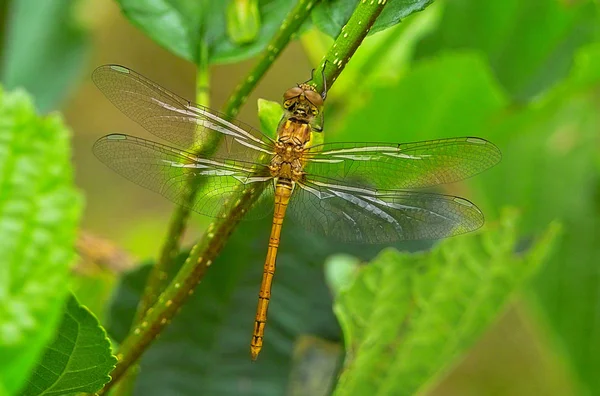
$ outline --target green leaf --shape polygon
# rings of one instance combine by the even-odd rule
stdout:
[[[520,235],[538,233],[555,219],[560,219],[565,228],[564,237],[542,272],[536,278],[534,299],[539,305],[540,313],[550,326],[556,351],[571,366],[579,381],[591,394],[600,392],[600,382],[595,370],[600,364],[600,328],[596,325],[599,283],[595,264],[600,261],[600,229],[597,187],[600,183],[598,144],[599,107],[597,89],[600,82],[600,44],[595,44],[582,49],[576,56],[571,76],[535,102],[526,106],[511,106],[481,56],[465,53],[447,53],[436,58],[419,61],[394,84],[373,87],[365,101],[341,121],[341,136],[335,136],[335,128],[327,129],[327,137],[336,140],[408,141],[465,135],[481,136],[497,144],[503,152],[503,160],[498,166],[468,181],[468,194],[459,193],[473,201],[485,212],[488,223],[498,218],[498,210],[508,204],[524,211],[520,226]]]
[[[322,2],[314,9],[312,18],[313,22],[320,30],[334,38],[338,36],[343,26],[346,24],[360,0],[331,0]],[[386,29],[399,23],[408,16],[416,12],[423,10],[434,1],[432,0],[388,0],[385,7],[375,23],[369,33],[370,34]]]
[[[467,49],[479,51],[486,56],[500,82],[511,95],[520,100],[529,99],[551,86],[566,75],[572,63],[573,55],[582,44],[590,42],[600,31],[600,21],[598,7],[592,0],[570,2],[551,0],[533,0],[481,1],[472,0],[468,1],[449,1],[445,3],[444,15],[437,31],[422,42],[418,51],[419,57],[428,57],[444,53],[453,49]]]
[[[486,130],[488,137],[503,148],[504,156],[502,164],[473,182],[486,198],[488,218],[497,216],[493,209],[505,205],[514,205],[523,209],[522,233],[537,233],[553,219],[559,219],[565,228],[565,235],[548,264],[536,279],[534,300],[540,313],[550,326],[558,354],[569,364],[583,386],[591,395],[600,393],[600,379],[595,368],[600,366],[600,328],[597,324],[598,316],[600,281],[596,265],[600,260],[600,208],[598,204],[598,188],[600,181],[598,134],[600,122],[598,88],[600,81],[600,43],[581,49],[576,58],[571,76],[534,104],[512,111],[493,121]]]
[[[551,327],[556,352],[570,364],[579,381],[592,393],[600,393],[600,381],[594,370],[600,363],[600,329],[596,324],[599,285],[595,264],[600,261],[600,229],[597,187],[600,183],[597,136],[599,124],[597,87],[600,82],[600,45],[595,43],[581,50],[576,57],[571,76],[543,97],[528,106],[511,107],[482,57],[467,53],[447,53],[434,59],[421,60],[394,84],[373,87],[365,101],[341,121],[341,134],[335,137],[335,128],[327,129],[327,137],[336,140],[408,141],[465,135],[481,136],[497,144],[503,152],[503,160],[498,166],[468,181],[469,192],[459,194],[473,200],[484,211],[488,223],[498,218],[500,208],[509,204],[524,211],[520,226],[520,235],[542,232],[553,219],[560,219],[565,229],[565,236],[535,282],[540,312]]]
[[[81,198],[74,188],[70,160],[71,154],[69,144],[70,135],[57,114],[42,119],[36,115],[30,98],[22,91],[6,94],[0,88],[0,264],[0,373],[0,384],[12,395],[21,388],[52,335],[59,320],[66,295],[70,264],[74,261],[74,243],[81,206]]]
[[[374,87],[368,94],[369,100],[365,101],[350,114],[344,117],[343,125],[338,128],[342,133],[334,138],[335,130],[328,129],[327,138],[331,140],[358,141],[389,141],[406,142],[448,137],[480,135],[489,119],[495,115],[506,106],[507,101],[491,74],[489,69],[482,58],[474,54],[448,54],[431,60],[420,62],[398,81]]]
[[[41,112],[46,112],[59,107],[61,102],[67,97],[79,76],[87,54],[88,44],[88,35],[84,28],[74,17],[76,2],[68,0],[43,1],[31,0],[20,0],[10,2],[7,30],[5,34],[5,49],[0,66],[0,80],[8,90],[22,86],[36,98],[36,105]]]
[[[213,63],[225,63],[238,61],[255,55],[262,51],[275,33],[281,26],[283,20],[294,4],[294,0],[258,0],[258,18],[260,22],[259,30],[252,41],[242,43],[231,38],[228,32],[227,11],[229,1],[191,0],[117,0],[124,15],[135,25],[156,42],[173,53],[196,64],[200,63],[200,44],[204,39],[208,48],[208,62]]]
[[[194,294],[171,323],[141,359],[141,369],[134,393],[143,395],[186,394],[254,395],[264,396],[285,394],[292,365],[292,355],[295,342],[300,335],[308,334],[334,341],[340,339],[340,331],[331,310],[331,296],[325,284],[322,264],[327,256],[335,252],[344,251],[366,259],[374,256],[380,249],[375,246],[355,246],[341,245],[307,233],[287,219],[284,224],[266,331],[265,344],[257,362],[251,363],[249,348],[260,283],[269,237],[270,221],[245,221],[234,233],[223,251],[212,265]],[[125,277],[111,307],[109,333],[117,340],[122,339],[126,333],[142,289],[146,268]],[[414,249],[428,246],[422,243],[397,245]],[[231,378],[244,378],[242,386]]]
[[[557,225],[552,225],[527,253],[517,253],[517,218],[514,212],[507,212],[499,224],[473,236],[444,240],[430,252],[416,255],[404,254],[391,249],[382,253],[360,272],[352,286],[337,295],[334,308],[344,332],[346,348],[346,359],[335,395],[413,395],[451,364],[472,345],[503,308],[511,293],[533,274],[545,259],[559,229]]]
[[[117,360],[111,353],[111,347],[105,331],[100,325],[95,316],[86,308],[80,305],[72,294],[67,302],[61,323],[58,327],[54,341],[47,346],[44,355],[28,381],[26,388],[20,394],[24,396],[43,395],[59,395],[72,394],[81,392],[94,393],[100,390],[110,379],[109,373],[113,370]]]
[[[270,101],[262,99],[259,99],[257,102],[259,118],[261,125],[261,130],[265,133],[272,138],[276,138],[276,134],[278,125],[282,118],[283,114],[283,110],[279,102]]]

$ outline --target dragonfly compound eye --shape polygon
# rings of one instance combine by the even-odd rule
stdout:
[[[312,91],[312,86],[311,89],[307,89],[303,92],[306,96],[306,97],[314,106],[319,107],[323,106],[323,100],[320,94],[319,94],[313,90]]]
[[[295,87],[288,89],[284,94],[284,99],[285,101],[298,97],[303,91],[303,89],[299,87]]]

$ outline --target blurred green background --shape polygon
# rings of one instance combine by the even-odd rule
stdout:
[[[493,141],[504,153],[499,166],[467,182],[443,188],[474,201],[485,213],[489,225],[497,222],[504,206],[516,207],[521,216],[517,239],[523,251],[554,220],[560,220],[564,231],[542,269],[459,362],[425,393],[433,395],[547,395],[600,394],[600,100],[600,2],[583,0],[537,0],[521,1],[439,0],[421,12],[407,17],[402,23],[368,38],[329,93],[326,111],[326,141],[380,141],[405,142],[473,134]],[[96,66],[108,63],[123,64],[184,97],[194,98],[196,67],[163,48],[131,24],[115,2],[105,0],[53,1],[13,1],[0,4],[1,47],[0,80],[7,90],[21,85],[33,94],[41,112],[61,111],[73,132],[74,162],[77,184],[84,193],[86,204],[81,229],[108,243],[82,238],[81,244],[98,254],[117,246],[133,258],[115,260],[122,265],[90,266],[82,261],[74,286],[80,297],[104,321],[109,296],[123,267],[158,256],[173,206],[169,201],[116,175],[92,156],[91,145],[101,136],[115,131],[158,140],[120,113],[94,86],[89,76]],[[237,118],[258,127],[257,99],[279,100],[286,88],[306,80],[333,40],[312,27],[290,44],[253,92]],[[210,106],[218,110],[257,60],[253,59],[210,66]],[[268,223],[242,227],[239,238],[262,230],[264,238],[243,246],[248,256],[260,262],[266,250]],[[193,215],[183,245],[194,243],[210,220]],[[291,230],[283,239],[281,255],[295,261]],[[314,274],[323,283],[320,264],[336,250],[336,244],[323,249]],[[232,326],[247,324],[255,309],[248,303],[244,318]],[[372,247],[354,254],[369,259],[381,247]],[[407,244],[398,247],[413,250],[427,245]],[[245,255],[230,256],[229,263],[244,259]],[[247,288],[259,286],[255,275]],[[304,290],[315,289],[308,278]],[[337,335],[335,323],[325,326]],[[296,241],[311,241],[310,235]]]

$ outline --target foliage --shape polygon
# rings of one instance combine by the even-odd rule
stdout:
[[[315,10],[312,19],[316,26],[325,33],[335,38],[341,32],[342,28],[347,22],[360,0],[334,0],[322,2]],[[388,0],[386,6],[369,32],[371,34],[387,29],[399,23],[405,18],[411,14],[423,10],[434,1],[432,0]]]
[[[81,196],[74,190],[70,163],[69,133],[57,115],[41,118],[35,114],[31,100],[24,92],[5,93],[0,89],[0,261],[1,265],[0,292],[0,387],[14,394],[24,383],[53,333],[59,319],[67,292],[67,280],[70,267],[74,259],[73,247],[76,227],[81,209]]]
[[[415,63],[410,71],[397,80],[369,88],[369,100],[361,103],[339,122],[343,135],[330,137],[334,140],[358,140],[367,129],[373,140],[400,139],[410,141],[441,137],[477,135],[495,142],[504,151],[502,164],[469,182],[475,200],[484,210],[489,221],[496,219],[501,208],[508,204],[524,210],[519,232],[526,241],[532,233],[540,232],[554,219],[563,220],[565,227],[565,235],[548,264],[536,279],[535,290],[530,299],[552,327],[557,350],[574,367],[585,387],[600,389],[598,378],[590,368],[598,366],[598,344],[594,342],[600,335],[592,313],[597,305],[596,295],[600,285],[595,274],[595,264],[599,259],[597,247],[598,224],[594,219],[598,217],[597,191],[598,181],[598,126],[600,122],[594,109],[598,106],[597,88],[600,83],[599,68],[600,60],[598,43],[580,48],[573,61],[573,66],[567,78],[530,105],[515,107],[509,96],[495,80],[492,72],[482,55],[468,52],[442,53]],[[408,115],[399,123],[395,111],[399,107]]]
[[[178,268],[193,268],[200,285],[176,317],[179,301],[162,317],[170,300],[161,300],[135,325],[132,320],[149,272],[148,264],[122,276],[108,309],[109,333],[126,351],[144,352],[134,336],[158,319],[157,333],[145,333],[148,344],[160,333],[140,361],[140,377],[129,376],[116,394],[180,394],[233,394],[237,395],[316,394],[336,394],[411,394],[430,391],[443,374],[449,373],[499,314],[511,296],[525,296],[524,312],[536,326],[541,345],[557,356],[578,393],[600,394],[600,329],[598,325],[600,240],[599,167],[600,5],[597,0],[561,1],[395,0],[368,3],[357,0],[199,0],[115,0],[125,17],[159,45],[199,66],[198,96],[209,88],[209,64],[238,62],[260,54],[259,59],[228,100],[223,113],[233,117],[291,40],[303,34],[304,49],[316,67],[314,84],[321,87],[321,69],[331,89],[326,104],[326,141],[412,141],[470,135],[489,139],[501,148],[504,161],[494,169],[457,186],[443,186],[441,191],[471,198],[486,214],[487,227],[477,234],[439,242],[399,244],[379,254],[378,246],[351,246],[317,238],[285,219],[263,355],[251,365],[248,347],[261,270],[268,239],[268,222],[231,222],[214,242],[209,229],[190,252],[164,255],[169,276],[157,285],[186,274]],[[92,313],[68,296],[75,230],[82,203],[73,187],[68,134],[58,116],[38,119],[26,94],[0,92],[0,326],[0,394],[64,394],[76,391],[95,392],[103,385],[114,362],[104,332]],[[55,109],[77,79],[90,43],[84,26],[76,18],[74,2],[13,1],[0,7],[6,18],[0,76],[7,87],[23,86],[33,94],[39,110]],[[260,100],[261,128],[268,133],[275,129],[282,110],[278,103]],[[99,294],[75,291],[95,308],[106,304]],[[169,237],[176,251],[188,215]],[[63,336],[70,331],[84,337],[69,345]],[[343,360],[339,375],[332,374],[338,358]],[[98,351],[87,356],[86,340]],[[560,222],[563,235],[555,239]]]
[[[350,253],[366,260],[372,258],[380,248],[376,246],[353,246],[336,244],[307,233],[292,222],[287,222],[282,232],[282,243],[277,263],[278,267],[269,314],[269,323],[266,335],[269,340],[256,363],[250,361],[249,343],[268,238],[270,223],[262,221],[246,221],[240,225],[208,272],[201,285],[165,331],[142,358],[140,372],[135,393],[147,395],[161,395],[171,391],[180,394],[261,395],[279,395],[285,392],[295,340],[302,334],[310,334],[332,340],[340,340],[339,328],[331,310],[331,297],[327,290],[321,265],[327,256],[340,251]],[[126,275],[111,304],[109,334],[117,340],[122,340],[128,331],[148,270],[146,266]],[[180,377],[181,369],[185,371],[195,381],[187,381]],[[243,387],[231,378],[245,378]],[[179,264],[187,257],[183,254],[178,257]],[[396,245],[405,249],[407,245]]]
[[[431,56],[443,51],[456,50],[475,50],[485,55],[498,80],[512,97],[521,101],[532,98],[550,87],[567,74],[572,64],[573,54],[583,45],[599,38],[600,30],[598,8],[593,0],[584,0],[571,3],[562,1],[534,0],[527,1],[510,0],[502,2],[488,1],[448,1],[445,5],[442,19],[434,32],[420,43],[417,53],[418,57]]]
[[[264,49],[270,39],[280,27],[285,16],[295,3],[290,0],[258,0],[259,32],[251,42],[244,40],[240,41],[236,36],[231,36],[227,30],[229,24],[240,24],[237,18],[226,19],[229,1],[192,1],[188,0],[170,1],[161,0],[157,1],[139,0],[117,0],[124,15],[135,25],[160,44],[175,54],[194,63],[200,63],[200,53],[201,43],[205,43],[208,47],[208,61],[212,63],[235,62],[257,54]]]
[[[22,391],[21,395],[56,395],[73,394],[83,392],[94,393],[110,380],[108,373],[113,369],[117,359],[111,355],[110,343],[103,328],[99,325],[98,321],[90,311],[78,303],[72,294],[67,301],[61,322],[57,329],[54,341],[48,345],[44,355],[29,379],[26,388]]]
[[[56,108],[58,103],[64,100],[74,84],[86,57],[88,40],[86,31],[75,18],[75,2],[68,0],[47,1],[41,2],[34,0],[22,0],[9,3],[9,16],[2,59],[0,63],[0,80],[7,89],[22,87],[35,96],[37,108],[43,113]]]
[[[596,264],[600,259],[598,245],[600,241],[599,222],[598,188],[600,181],[598,163],[598,127],[600,123],[598,89],[600,85],[600,46],[596,44],[581,49],[576,56],[570,76],[536,103],[509,114],[489,127],[489,137],[505,147],[505,166],[490,173],[489,178],[477,180],[489,204],[490,214],[503,205],[518,205],[524,212],[522,231],[526,236],[540,231],[553,219],[559,219],[564,224],[565,236],[558,245],[555,253],[537,279],[530,297],[538,311],[552,328],[557,350],[575,370],[583,384],[595,394],[600,388],[600,380],[592,368],[600,365],[600,327],[596,326],[598,302],[597,298],[600,287]]]
[[[514,212],[507,212],[498,223],[472,238],[456,238],[443,241],[430,252],[421,254],[401,254],[393,250],[385,250],[361,270],[349,288],[338,293],[334,309],[344,331],[346,350],[346,359],[335,395],[380,394],[414,395],[437,374],[444,371],[470,346],[502,309],[512,291],[535,272],[547,256],[556,236],[557,227],[553,224],[529,251],[516,253],[517,237],[517,217]]]

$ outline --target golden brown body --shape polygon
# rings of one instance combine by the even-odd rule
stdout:
[[[302,177],[304,164],[303,157],[306,147],[311,138],[314,117],[320,113],[320,108],[323,104],[321,96],[314,91],[311,87],[303,84],[286,91],[284,105],[286,112],[278,128],[278,139],[275,146],[275,154],[270,163],[270,173],[276,180],[274,213],[266,260],[265,261],[251,345],[251,353],[252,361],[256,359],[262,347],[272,284],[274,275],[282,225],[287,207],[294,188],[294,183]]]

